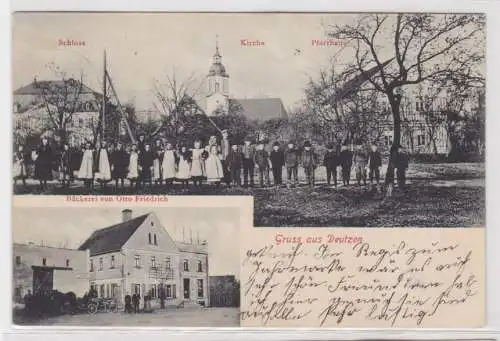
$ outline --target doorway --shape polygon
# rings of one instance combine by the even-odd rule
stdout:
[[[190,297],[190,279],[188,278],[184,278],[183,281],[183,287],[184,295],[184,299],[189,299]]]

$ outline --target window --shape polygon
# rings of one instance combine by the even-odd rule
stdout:
[[[170,270],[171,268],[171,261],[170,257],[166,257],[165,260],[165,268],[166,270]]]
[[[22,295],[21,287],[16,287],[15,290],[15,296],[18,300],[19,299],[23,296]]]
[[[157,245],[157,237],[155,233],[154,236],[154,245]]]
[[[111,269],[115,268],[115,256],[113,255],[111,256],[110,267]]]
[[[17,266],[21,265],[21,257],[20,256],[16,256],[16,264]]]
[[[135,255],[135,266],[136,268],[140,268],[140,257],[139,255]]]
[[[197,279],[197,288],[198,298],[202,298],[204,297],[203,286],[203,279]]]
[[[151,233],[148,234],[149,244],[153,243],[152,242],[152,240]]]
[[[150,224],[152,228],[153,226],[154,228],[154,222],[152,220]]]
[[[176,286],[174,283],[172,286],[172,298],[176,298]]]
[[[69,267],[70,265],[70,260],[68,259],[66,259],[66,267]]]
[[[43,258],[42,262],[43,266],[46,266],[46,258]]]
[[[198,262],[198,266],[197,271],[199,272],[203,272],[202,262],[200,259]]]
[[[417,145],[420,146],[424,146],[425,144],[425,135],[417,135]]]
[[[104,297],[105,291],[105,285],[103,284],[101,285],[100,286],[100,292],[99,297]]]
[[[166,288],[166,297],[168,298],[172,298],[172,287],[171,285],[167,285]]]
[[[94,270],[94,262],[92,258],[90,261],[90,272],[93,272]]]
[[[393,142],[393,137],[389,135],[390,136],[385,135],[387,136],[384,136],[384,142],[386,146],[391,146]]]
[[[156,268],[156,260],[155,256],[151,256],[151,266],[153,269]]]
[[[99,259],[99,271],[102,271],[103,269],[103,259],[101,256]]]
[[[186,258],[183,263],[183,267],[184,271],[189,271],[189,262]]]
[[[110,297],[110,287],[109,283],[107,284],[106,285],[106,296],[107,298]]]
[[[215,85],[215,92],[219,92],[220,90],[220,86],[219,82],[216,82]]]

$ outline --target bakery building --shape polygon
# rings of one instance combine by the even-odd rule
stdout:
[[[199,304],[208,306],[208,257],[207,246],[205,242],[187,243],[175,242],[154,213],[149,213],[134,217],[132,210],[126,209],[122,211],[121,222],[95,231],[78,249],[82,251],[89,250],[89,276],[90,286],[95,289],[99,297],[111,297],[123,302],[125,295],[139,294],[142,298],[146,295],[151,295],[153,300],[158,299],[163,292],[167,305],[176,305],[188,303]]]

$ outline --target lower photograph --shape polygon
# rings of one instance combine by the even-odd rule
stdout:
[[[47,205],[38,199],[36,206],[30,205],[29,198],[13,205],[13,298],[13,324],[24,326],[61,326],[186,327],[238,327],[240,310],[239,239],[242,208],[231,206],[199,206],[191,199],[188,205],[151,204],[117,203],[112,204],[68,202],[62,199],[46,199]]]

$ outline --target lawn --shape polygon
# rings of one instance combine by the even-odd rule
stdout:
[[[332,188],[327,186],[324,166],[316,170],[317,187],[309,188],[303,184],[297,188],[288,189],[284,188],[217,188],[213,185],[205,185],[202,191],[192,188],[188,191],[182,191],[179,186],[168,190],[163,188],[143,189],[138,192],[130,188],[115,190],[112,186],[105,191],[98,189],[92,192],[84,189],[78,183],[69,189],[60,189],[55,182],[42,194],[145,194],[190,195],[254,195],[254,224],[258,227],[286,227],[291,226],[302,227],[315,226],[334,227],[384,227],[397,226],[420,227],[462,227],[485,226],[485,171],[483,163],[459,163],[457,164],[411,164],[407,173],[408,186],[405,192],[395,189],[393,198],[385,198],[377,192],[355,186]],[[36,184],[32,183],[27,189],[16,187],[15,194],[37,193]],[[299,178],[304,179],[304,175],[299,170]],[[386,167],[382,167],[382,176]]]

